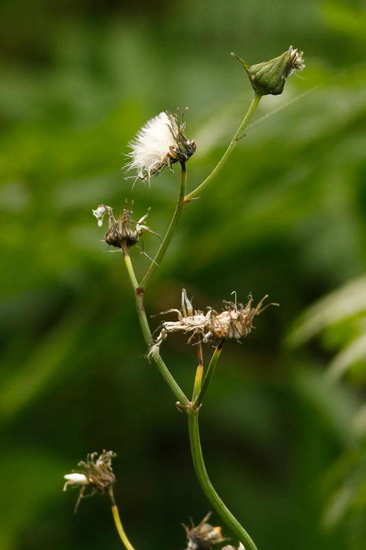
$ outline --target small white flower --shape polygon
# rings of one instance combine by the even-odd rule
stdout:
[[[137,178],[147,181],[149,181],[151,176],[158,173],[165,167],[169,167],[174,163],[179,161],[184,162],[188,160],[196,150],[196,144],[192,141],[187,139],[183,132],[184,128],[184,124],[177,119],[174,115],[166,112],[162,112],[147,122],[130,144],[131,150],[128,156],[131,159],[127,166],[128,170],[137,170]]]
[[[97,219],[97,223],[100,228],[103,224],[103,221],[104,215],[108,213],[109,217],[113,216],[113,212],[111,207],[103,205],[101,205],[94,209],[93,208],[92,213]]]
[[[87,477],[85,474],[75,473],[70,473],[72,474],[68,474],[64,475],[64,479],[68,480],[64,483],[63,491],[66,491],[67,487],[70,486],[74,485],[83,486],[88,485],[89,482]]]
[[[93,215],[97,218],[97,223],[100,228],[103,224],[103,219],[106,212],[106,210],[105,206],[98,206],[97,208],[92,210]]]

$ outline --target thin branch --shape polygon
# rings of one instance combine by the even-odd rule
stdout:
[[[120,516],[118,508],[116,504],[112,486],[110,488],[108,493],[111,501],[111,509],[115,526],[118,534],[126,550],[136,550],[132,544],[128,538],[123,526]]]
[[[205,464],[202,451],[199,428],[199,409],[189,408],[187,411],[191,453],[194,467],[199,482],[204,493],[213,507],[229,529],[234,533],[244,545],[246,550],[257,550],[256,545],[248,533],[230,511],[216,491],[209,477]]]
[[[179,402],[186,407],[189,403],[189,401],[185,394],[178,384],[161,357],[158,349],[154,347],[154,341],[144,306],[144,290],[139,284],[135,274],[134,268],[132,262],[127,246],[124,246],[122,250],[124,261],[130,281],[134,291],[137,313],[144,339],[150,353],[151,358],[153,359],[161,374]]]
[[[178,198],[174,212],[166,233],[154,258],[141,281],[141,286],[146,289],[148,282],[155,271],[160,265],[172,238],[182,213],[184,205],[184,199],[186,187],[187,175],[186,165],[183,161],[181,164],[181,180]]]
[[[217,175],[224,166],[234,149],[240,137],[245,129],[248,125],[250,120],[256,111],[261,98],[262,97],[256,94],[255,95],[250,104],[248,109],[243,118],[238,128],[232,138],[225,152],[211,172],[196,188],[184,197],[184,203],[190,202],[193,199],[197,198],[200,193],[204,190]]]

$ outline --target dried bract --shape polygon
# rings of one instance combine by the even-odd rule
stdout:
[[[77,508],[82,498],[86,496],[94,494],[97,492],[106,493],[111,486],[115,483],[116,478],[112,468],[112,459],[117,455],[112,451],[104,451],[98,456],[98,452],[89,453],[85,461],[79,461],[78,466],[84,471],[71,473],[64,476],[65,482],[63,489],[65,492],[69,486],[79,486],[80,490],[75,509]]]
[[[120,248],[124,246],[128,248],[134,245],[139,241],[142,234],[146,231],[153,233],[155,233],[144,223],[150,213],[148,212],[138,220],[136,222],[131,219],[133,211],[126,208],[122,210],[121,215],[116,218],[113,213],[113,209],[109,206],[105,205],[101,205],[91,212],[98,219],[98,226],[102,226],[104,216],[108,215],[108,230],[105,236],[105,241],[108,245]]]
[[[196,527],[192,524],[191,528],[184,525],[187,537],[187,546],[186,550],[210,550],[212,547],[225,541],[226,539],[222,537],[221,528],[218,526],[214,527],[207,522],[211,514],[212,513],[208,513]]]
[[[249,297],[248,302],[244,305],[240,303],[224,301],[224,309],[220,313],[208,306],[206,314],[199,310],[194,309],[188,297],[185,289],[183,288],[181,302],[182,302],[181,309],[171,309],[164,313],[169,313],[173,312],[177,314],[178,321],[163,321],[161,329],[151,353],[165,340],[170,333],[178,332],[189,335],[188,343],[196,343],[200,342],[216,344],[221,341],[228,340],[240,341],[251,333],[254,327],[253,322],[255,317],[262,313],[267,307],[278,304],[263,304],[268,297],[264,296],[256,305],[252,305],[254,301],[252,296]]]
[[[162,112],[150,120],[139,132],[134,140],[130,143],[131,151],[128,155],[130,161],[127,166],[127,170],[137,170],[137,178],[146,181],[150,181],[151,176],[158,174],[161,170],[177,162],[185,162],[193,155],[196,150],[196,145],[194,141],[188,140],[184,133],[185,126],[184,122],[175,115],[167,112]]]

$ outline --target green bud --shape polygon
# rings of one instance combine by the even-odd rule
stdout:
[[[303,59],[303,52],[300,51],[290,46],[288,50],[281,55],[268,61],[253,65],[249,65],[241,58],[232,52],[232,54],[243,66],[248,75],[249,79],[254,90],[257,95],[261,96],[270,94],[274,95],[278,95],[282,93],[287,78],[297,71],[302,71],[305,67]]]

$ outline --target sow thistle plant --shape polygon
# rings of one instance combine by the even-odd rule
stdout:
[[[154,363],[175,397],[178,409],[186,414],[192,460],[198,481],[211,506],[222,520],[234,542],[225,546],[224,550],[257,550],[256,544],[246,530],[232,513],[217,492],[210,479],[205,464],[200,438],[199,413],[225,343],[242,342],[253,330],[255,320],[267,307],[278,304],[267,303],[267,295],[256,302],[250,294],[245,303],[238,303],[236,295],[234,301],[226,301],[218,312],[209,305],[205,310],[195,309],[185,290],[182,290],[180,308],[173,307],[163,314],[175,314],[176,320],[162,320],[156,337],[152,331],[145,308],[144,299],[151,277],[161,265],[182,214],[183,209],[202,194],[224,166],[256,111],[262,97],[269,94],[276,95],[282,93],[287,77],[304,68],[303,53],[291,46],[288,50],[274,59],[254,65],[248,65],[242,58],[232,53],[243,66],[249,78],[254,94],[249,106],[223,155],[206,178],[191,191],[187,193],[187,163],[197,149],[196,143],[186,136],[185,124],[181,116],[164,111],[147,122],[131,143],[127,170],[135,172],[135,179],[150,183],[164,170],[176,164],[180,165],[180,182],[177,202],[166,232],[144,275],[139,279],[136,274],[131,252],[145,232],[155,233],[147,224],[148,211],[135,222],[132,209],[124,208],[117,217],[110,206],[101,204],[92,212],[100,226],[107,217],[107,230],[104,239],[107,244],[121,250],[128,278],[134,293],[137,314],[146,346],[146,357]],[[111,451],[100,453],[92,453],[79,463],[79,471],[66,474],[64,489],[75,487],[79,489],[76,508],[84,497],[96,493],[106,494],[110,501],[114,522],[121,541],[127,550],[135,550],[124,530],[114,496],[115,477],[112,467],[112,460],[116,453]],[[188,396],[182,389],[160,354],[161,344],[173,333],[181,333],[186,339],[188,344],[196,346],[198,359],[194,375],[192,395]],[[222,547],[227,540],[222,534],[221,526],[213,527],[208,521],[208,514],[197,526],[185,527],[187,542],[187,550],[209,550],[215,547]],[[211,356],[206,365],[204,359],[204,347]]]

